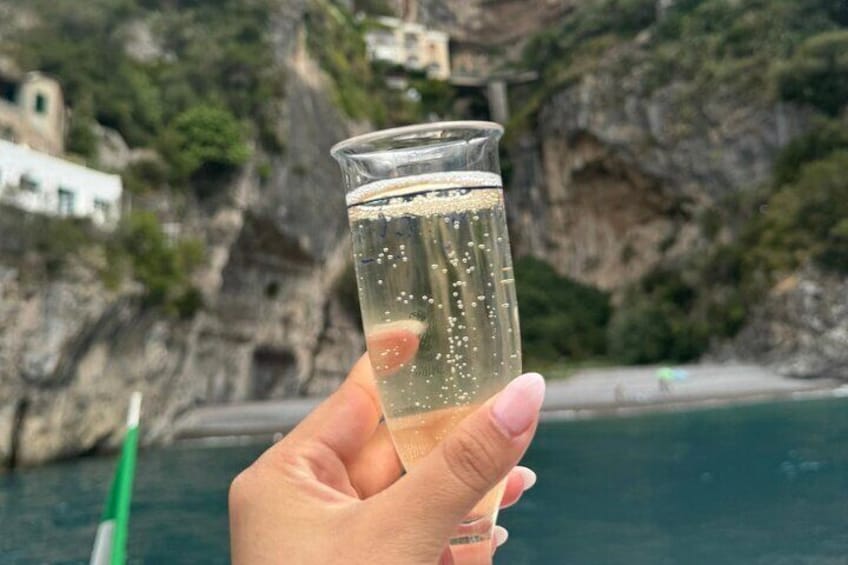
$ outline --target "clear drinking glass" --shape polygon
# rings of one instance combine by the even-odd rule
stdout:
[[[504,131],[497,123],[465,121],[436,123],[391,129],[351,138],[334,146],[331,153],[341,166],[344,178],[360,304],[369,356],[375,372],[386,422],[405,468],[410,469],[453,429],[457,423],[521,372],[520,336],[516,296],[498,158],[498,141]],[[451,541],[452,545],[484,542],[491,537],[504,484],[499,485],[477,505]]]

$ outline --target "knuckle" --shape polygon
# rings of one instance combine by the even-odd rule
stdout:
[[[497,446],[485,436],[460,427],[444,444],[444,456],[451,473],[465,486],[475,492],[485,494],[498,479],[500,475],[497,453]]]
[[[251,465],[238,474],[233,480],[230,485],[228,495],[228,501],[230,508],[238,508],[242,507],[252,498],[250,494],[254,487],[255,481],[255,469]]]

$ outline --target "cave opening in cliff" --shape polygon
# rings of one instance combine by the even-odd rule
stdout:
[[[254,400],[264,399],[279,393],[295,394],[298,388],[297,377],[297,363],[294,354],[288,349],[269,347],[259,347],[253,352],[249,393],[249,399]]]
[[[467,87],[461,86],[455,86],[456,96],[453,109],[456,114],[464,117],[464,119],[479,120],[488,120],[492,119],[490,114],[489,103],[484,90],[478,86]]]

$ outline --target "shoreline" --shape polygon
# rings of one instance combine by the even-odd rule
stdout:
[[[781,376],[762,366],[736,364],[730,365],[700,364],[674,367],[678,378],[660,383],[657,366],[589,369],[579,371],[567,379],[548,381],[547,395],[542,410],[542,421],[626,417],[654,413],[698,410],[783,401],[848,397],[848,385],[832,379],[795,379]],[[299,398],[201,407],[187,413],[175,423],[174,439],[180,442],[227,443],[277,437],[294,428],[323,398]]]

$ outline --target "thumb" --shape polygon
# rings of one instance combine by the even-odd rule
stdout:
[[[460,522],[486,494],[498,484],[517,463],[528,447],[536,428],[545,390],[544,379],[537,373],[528,373],[515,378],[502,391],[464,419],[432,452],[421,460],[397,483],[373,499],[378,506],[378,512],[388,517],[406,515],[413,511],[417,514],[413,524],[418,532],[410,532],[414,537],[443,541],[448,539]]]

